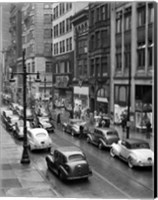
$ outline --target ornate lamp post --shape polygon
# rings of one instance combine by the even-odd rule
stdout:
[[[30,162],[30,160],[28,152],[27,138],[27,134],[26,117],[26,106],[27,108],[26,101],[26,87],[27,75],[32,74],[37,75],[37,77],[36,82],[40,82],[39,73],[40,72],[34,73],[29,73],[26,71],[25,58],[25,49],[23,52],[23,72],[21,73],[13,73],[11,74],[11,78],[10,82],[14,82],[15,80],[13,78],[14,74],[21,75],[23,76],[23,113],[24,129],[23,128],[24,134],[23,147],[23,151],[21,161],[22,164],[29,164]]]

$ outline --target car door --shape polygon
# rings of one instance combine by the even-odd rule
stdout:
[[[123,140],[121,143],[121,150],[120,155],[125,159],[127,159],[129,154],[129,150],[130,151],[128,142]]]

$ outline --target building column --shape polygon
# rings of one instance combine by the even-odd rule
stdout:
[[[116,4],[112,3],[111,10],[111,24],[110,22],[111,31],[110,29],[111,35],[111,42],[110,46],[111,44],[110,53],[110,61],[111,65],[110,70],[110,92],[111,90],[110,95],[110,100],[109,104],[110,102],[109,108],[110,106],[110,113],[114,114],[114,80],[115,64],[115,55],[116,51],[115,44],[115,31],[116,33],[115,28],[115,19],[116,21],[115,5]]]
[[[146,1],[145,5],[146,3],[146,16],[145,31],[145,73],[147,76],[148,70],[148,4]]]
[[[132,113],[135,113],[135,80],[134,78],[136,73],[137,67],[137,10],[136,6],[137,4],[138,3],[134,2],[132,4],[132,15],[131,32],[131,62],[132,60],[131,65],[131,109]]]

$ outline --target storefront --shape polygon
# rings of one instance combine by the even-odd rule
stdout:
[[[78,86],[74,86],[74,108],[75,110],[77,106],[80,106],[82,109],[89,108],[89,88],[85,86],[80,87]]]

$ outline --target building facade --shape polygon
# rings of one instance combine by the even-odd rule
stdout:
[[[111,76],[113,81],[111,81],[111,91],[114,91],[111,95],[111,105],[115,105],[110,109],[114,111],[114,121],[119,124],[120,120],[120,116],[125,109],[127,112],[128,102],[128,98],[130,98],[130,119],[131,123],[139,129],[146,129],[145,123],[148,119],[152,124],[152,107],[153,65],[154,67],[153,58],[153,50],[154,42],[153,37],[154,29],[154,8],[152,2],[143,2],[139,3],[135,2],[122,3],[123,2],[113,5],[112,19],[110,19],[116,23],[112,25],[111,34],[112,32],[111,47],[111,60],[112,72]]]
[[[60,106],[64,106],[70,110],[74,109],[73,108],[73,90],[72,81],[74,74],[74,34],[72,25],[71,21],[71,17],[77,12],[86,6],[89,3],[77,3],[71,2],[69,3],[53,3],[53,86],[54,84],[53,91],[53,97],[55,104],[55,106],[59,107]]]
[[[26,57],[25,55],[27,72],[30,73],[35,73],[39,71],[40,75],[41,83],[39,84],[35,83],[34,80],[36,78],[35,75],[29,75],[28,80],[28,87],[30,88],[30,92],[36,93],[36,95],[37,99],[40,95],[41,98],[48,96],[49,97],[51,92],[52,84],[52,75],[51,77],[52,71],[52,3],[25,3],[22,8],[22,46],[26,51]]]
[[[88,7],[86,7],[86,8],[80,11],[73,16],[71,21],[72,21],[74,28],[74,43],[75,41],[74,48],[74,75],[73,79],[74,97],[74,110],[80,109],[79,108],[79,106],[83,109],[89,108],[89,88],[88,77],[89,73],[88,56],[88,32],[89,26],[88,11]]]
[[[111,3],[107,3],[103,2],[104,3],[90,3],[89,6],[89,86],[90,104],[90,108],[93,113],[96,109],[96,111],[108,114],[110,111],[110,76],[111,72],[110,68],[111,68],[110,62],[111,36]]]

